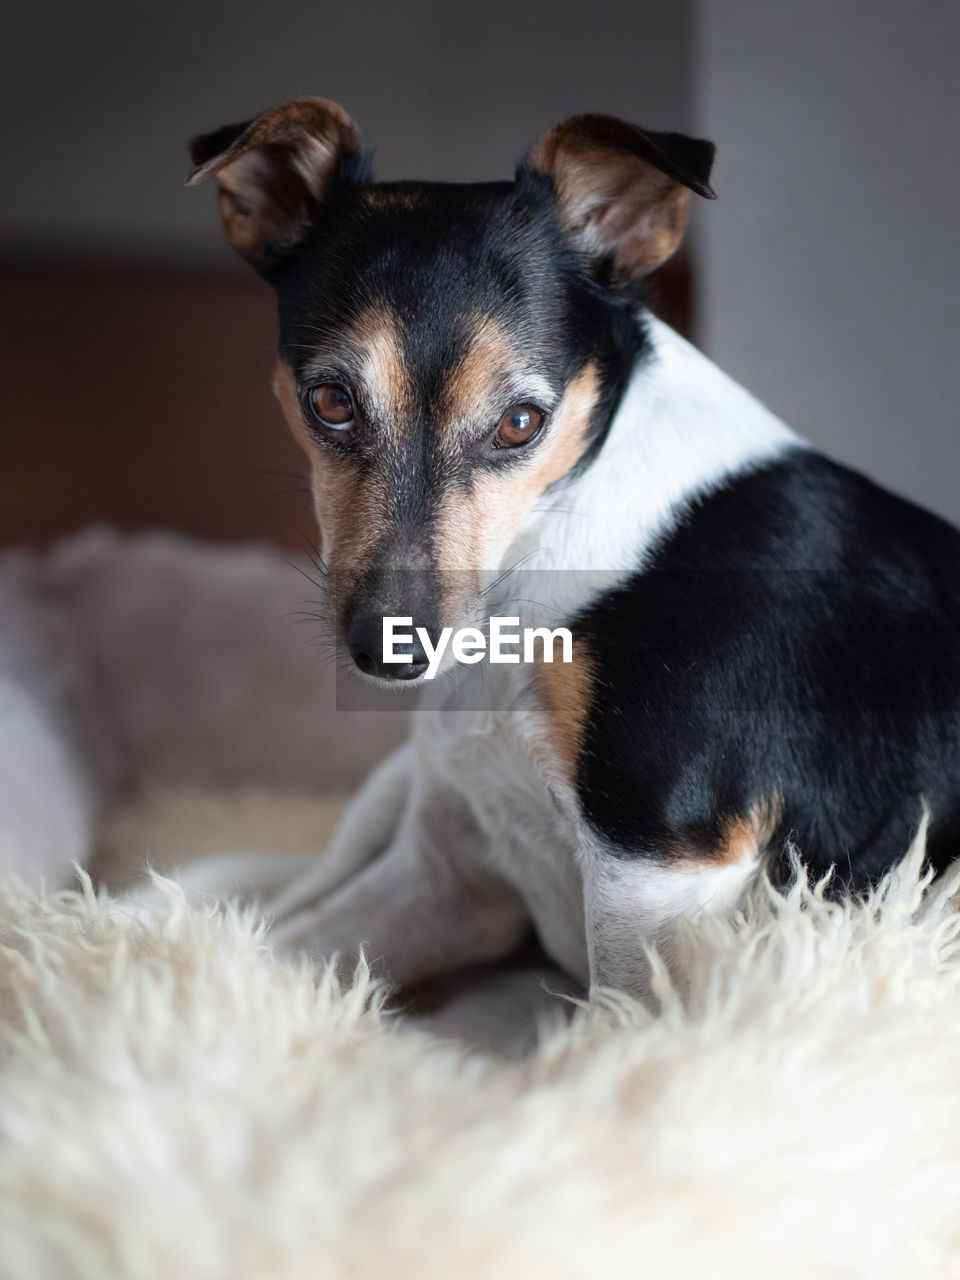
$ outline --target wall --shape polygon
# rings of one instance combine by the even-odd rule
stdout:
[[[657,126],[684,128],[691,118],[689,4],[634,0],[603,0],[588,11],[571,0],[495,0],[469,5],[440,0],[367,0],[343,6],[299,0],[165,0],[161,3],[93,0],[6,0],[0,16],[0,103],[5,121],[0,246],[136,251],[162,256],[200,254],[233,265],[220,240],[209,191],[184,190],[187,137],[300,94],[319,94],[343,102],[377,150],[379,176],[466,180],[510,177],[516,160],[540,133],[567,114],[586,109],[620,114]]]
[[[958,163],[960,6],[926,0],[804,0],[771,5],[768,0],[701,0],[696,21],[699,126],[719,143],[716,183],[720,198],[702,219],[701,332],[711,355],[829,453],[859,466],[893,487],[960,521],[960,424],[955,383],[960,345],[960,167]]]
[[[380,176],[464,180],[508,176],[529,144],[561,117],[585,109],[610,111],[666,127],[685,127],[691,119],[689,4],[603,0],[584,18],[582,5],[545,0],[463,6],[439,0],[366,0],[336,7],[311,0],[163,0],[149,5],[141,0],[7,0],[0,10],[0,95],[5,123],[0,173],[0,542],[46,543],[93,520],[129,529],[158,524],[208,538],[264,538],[302,549],[312,530],[304,466],[269,392],[275,323],[273,293],[227,249],[219,228],[212,188],[185,190],[187,137],[299,94],[322,94],[344,102],[375,147]],[[683,264],[663,274],[658,293],[664,315],[682,325],[689,322],[689,276]]]

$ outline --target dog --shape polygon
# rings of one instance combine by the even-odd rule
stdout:
[[[276,290],[280,353],[274,387],[290,428],[309,458],[331,629],[345,658],[367,682],[427,688],[428,662],[443,628],[488,621],[498,597],[515,613],[525,574],[541,574],[533,605],[572,634],[573,660],[505,665],[495,707],[464,709],[464,692],[481,669],[446,663],[406,744],[376,769],[353,803],[328,854],[272,901],[277,946],[318,957],[355,957],[362,946],[400,986],[511,954],[533,929],[550,958],[585,986],[650,995],[650,945],[672,954],[681,921],[704,909],[734,909],[761,875],[788,876],[794,845],[816,877],[833,871],[835,892],[859,893],[900,857],[928,807],[930,863],[939,870],[960,850],[960,534],[946,523],[818,453],[649,311],[646,278],[680,246],[692,195],[711,199],[712,143],[596,115],[577,115],[549,131],[522,160],[512,183],[375,182],[356,126],[336,103],[305,97],[193,140],[191,184],[215,177],[226,239]],[[388,615],[408,623],[410,648],[391,664],[379,646]]]

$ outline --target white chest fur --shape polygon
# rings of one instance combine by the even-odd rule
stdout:
[[[477,853],[522,895],[545,949],[559,965],[586,982],[588,970],[583,913],[583,888],[577,854],[582,844],[581,820],[573,791],[558,772],[554,761],[544,750],[544,721],[526,690],[515,709],[499,712],[429,710],[420,713],[414,731],[414,748],[419,766],[463,798],[481,837]]]
[[[502,594],[507,598],[548,600],[551,610],[569,613],[615,582],[643,567],[653,546],[680,519],[693,500],[729,479],[804,443],[789,427],[659,319],[645,318],[652,349],[634,372],[600,453],[588,469],[570,484],[561,484],[525,526],[504,557],[504,566],[523,563],[504,583]]]
[[[653,351],[635,373],[599,456],[585,472],[542,505],[503,558],[505,567],[523,560],[523,568],[508,576],[490,604],[491,611],[553,626],[567,622],[597,594],[643,567],[655,542],[680,519],[692,500],[736,475],[803,443],[778,419],[663,323],[648,319]],[[573,786],[550,748],[550,735],[526,670],[499,669],[498,711],[452,711],[438,688],[419,720],[413,743],[422,768],[462,796],[482,834],[482,855],[521,893],[546,949],[563,966],[586,980],[589,948],[584,926],[584,875],[596,864],[597,838],[585,829]],[[645,881],[640,868],[633,878],[641,895]]]

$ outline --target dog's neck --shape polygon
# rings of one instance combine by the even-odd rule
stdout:
[[[512,597],[550,598],[553,607],[567,610],[643,567],[656,543],[678,523],[693,501],[733,477],[773,459],[787,449],[805,444],[791,429],[664,323],[647,314],[643,319],[651,343],[634,370],[601,449],[587,470],[542,501],[504,558],[504,568],[521,564],[503,588]]]

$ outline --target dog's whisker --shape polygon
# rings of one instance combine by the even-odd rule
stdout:
[[[482,588],[478,593],[481,599],[485,597],[496,588],[512,574],[516,573],[522,566],[536,555],[544,553],[545,548],[535,548],[521,557],[512,565],[500,573],[494,581]]]
[[[291,528],[298,536],[304,545],[307,554],[313,565],[325,575],[329,574],[328,569],[317,545],[299,525],[291,524]]]
[[[314,578],[301,567],[294,562],[284,557],[280,557],[283,563],[294,570],[313,586],[319,590],[324,590],[324,584]]]
[[[543,506],[534,506],[531,510],[531,514],[562,514],[568,516],[580,516],[584,518],[596,518],[596,512],[590,509],[578,507],[559,507],[552,504],[548,504]]]

